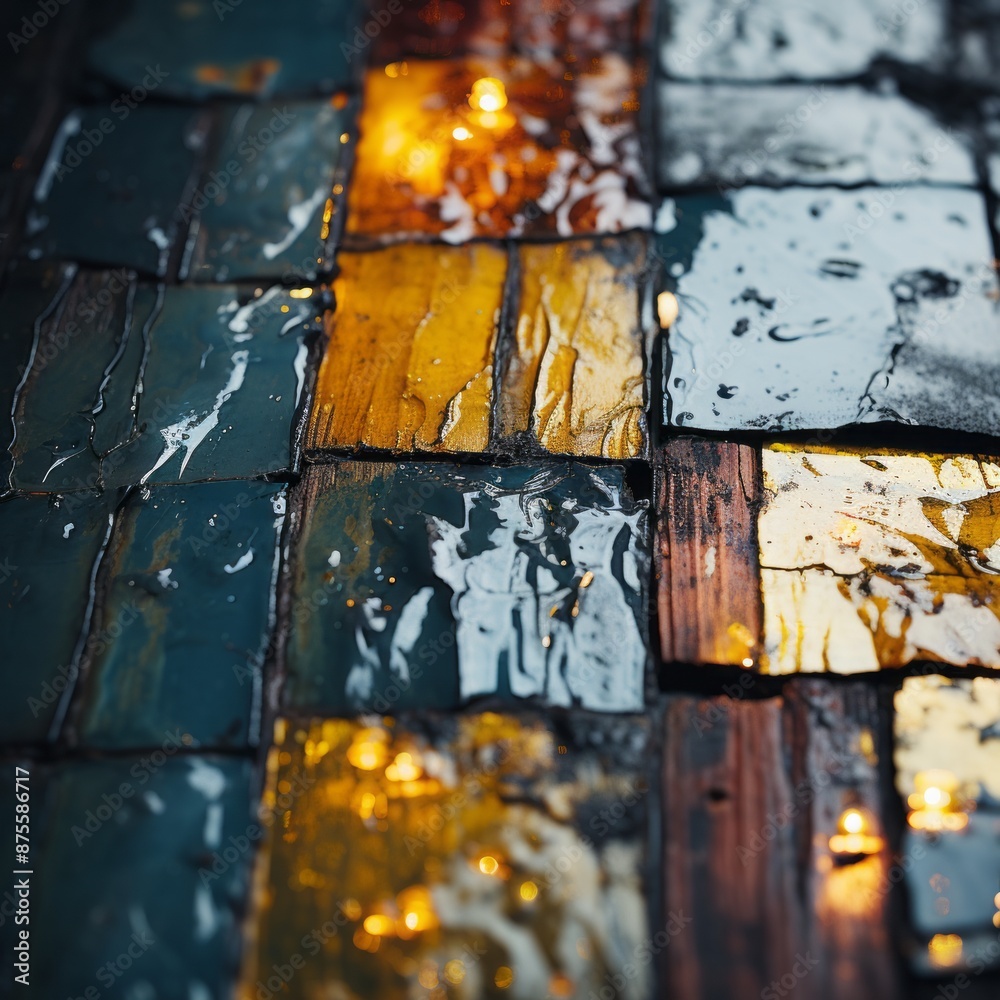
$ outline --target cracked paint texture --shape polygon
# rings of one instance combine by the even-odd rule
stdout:
[[[340,273],[333,284],[337,310],[329,319],[329,337],[319,374],[306,446],[312,449],[368,447],[402,451],[481,452],[487,450],[490,438],[494,359],[507,264],[506,251],[488,245],[478,244],[460,248],[406,245],[365,253],[344,253],[339,256]]]
[[[515,717],[487,714],[400,720],[394,726],[317,719],[300,727],[279,719],[261,811],[267,833],[257,876],[271,888],[257,897],[259,935],[244,967],[246,993],[277,964],[305,948],[310,957],[295,976],[298,995],[406,1000],[418,995],[536,1000],[545,996],[586,997],[638,953],[649,933],[643,895],[645,762],[649,731],[641,718],[579,720],[560,732],[536,714]],[[651,987],[651,964],[639,962],[618,995],[626,1000],[641,1000]]]
[[[646,449],[645,402],[645,345],[641,321],[643,277],[646,261],[645,240],[635,237],[543,245],[523,245],[518,248],[519,297],[513,347],[505,365],[499,410],[503,436],[524,437],[552,453],[622,459],[642,456]]]
[[[971,190],[911,187],[902,189],[741,190],[723,198],[681,198],[663,217],[658,245],[680,314],[668,332],[669,362],[665,376],[666,418],[674,425],[721,431],[740,429],[785,430],[839,427],[851,423],[891,421],[990,434],[1000,425],[1000,347],[996,335],[998,293],[991,241],[981,195]]]
[[[800,671],[865,672],[921,660],[1000,668],[1000,462],[968,456],[773,446],[763,450],[765,501],[758,521],[764,614],[765,672],[782,674]]]

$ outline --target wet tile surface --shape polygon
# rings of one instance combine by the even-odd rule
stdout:
[[[207,168],[189,207],[198,220],[187,266],[193,280],[220,281],[247,279],[313,279],[327,257],[326,245],[334,220],[335,204],[343,200],[334,193],[335,184],[342,194],[347,143],[357,110],[344,95],[326,101],[234,106],[223,113],[218,127],[222,135],[221,144]]]
[[[323,357],[310,420],[308,447],[315,450],[366,447],[403,451],[482,452],[489,448],[495,355],[507,265],[506,251],[486,244],[459,248],[407,245],[358,254],[346,253],[339,255],[340,274],[333,285],[337,308],[329,323],[329,340]]]
[[[314,326],[314,304],[275,286],[255,297],[253,288],[233,286],[156,288],[135,284],[124,271],[80,274],[56,317],[42,328],[39,355],[45,364],[34,365],[18,399],[14,486],[39,491],[256,476],[292,467],[295,415],[305,376],[306,340]],[[237,424],[248,433],[232,433]]]
[[[629,711],[642,708],[645,661],[645,598],[649,559],[645,506],[632,500],[620,470],[567,466],[497,469],[435,465],[348,463],[307,470],[292,581],[291,634],[287,650],[287,703],[299,710],[333,712],[450,707],[473,698],[494,696],[504,702],[533,697],[555,705],[575,705],[600,711]]]
[[[278,536],[284,520],[285,488],[279,484],[236,482],[161,487],[133,492],[119,514],[99,580],[99,608],[86,644],[87,670],[78,724],[80,740],[88,745],[122,747],[155,745],[165,731],[181,731],[186,745],[215,748],[248,746],[258,740],[262,693],[262,665],[273,625]]]
[[[982,678],[958,681],[934,675],[908,678],[895,698],[896,788],[906,802],[908,826],[903,845],[909,864],[906,880],[916,947],[911,962],[919,974],[951,979],[960,974],[973,977],[1000,966],[1000,949],[997,944],[1000,872],[1000,681]]]
[[[750,184],[906,184],[919,182],[973,185],[977,179],[968,136],[896,94],[854,86],[816,85],[748,86],[736,84],[699,85],[662,82],[658,89],[659,110],[657,180],[663,190],[701,186],[741,187]]]
[[[373,64],[404,60],[411,57],[440,58],[470,54],[501,56],[514,53],[544,61],[554,56],[575,59],[611,52],[634,53],[638,48],[643,5],[635,0],[580,0],[571,4],[514,4],[496,0],[474,0],[465,3],[432,1],[403,7],[376,38],[371,49]]]
[[[113,20],[89,49],[90,72],[128,89],[141,85],[151,63],[162,64],[170,73],[158,90],[158,95],[187,101],[217,95],[243,95],[260,98],[277,95],[304,96],[313,92],[330,92],[351,82],[364,58],[353,51],[356,30],[361,24],[361,5],[349,0],[292,0],[277,5],[240,3],[233,0],[190,0],[182,4],[164,4],[154,0],[138,0],[120,17]]]
[[[458,244],[474,237],[532,234],[574,235],[649,227],[650,217],[637,132],[639,102],[635,69],[618,53],[592,60],[581,72],[558,72],[522,59],[486,59],[410,62],[372,69],[367,73],[355,170],[348,196],[347,234],[355,242],[435,237]]]
[[[101,496],[83,493],[58,497],[12,497],[0,503],[0,644],[4,651],[0,721],[0,740],[15,743],[44,742],[61,719],[76,681],[78,657],[91,613],[93,581],[99,557],[110,533],[110,519],[116,499],[110,492]]]
[[[190,108],[127,104],[117,100],[112,105],[71,111],[61,123],[35,188],[35,202],[29,213],[27,252],[31,257],[52,257],[131,267],[155,275],[165,274],[171,253],[185,231],[181,207],[195,179],[195,168],[207,121],[203,114]]]
[[[640,719],[582,719],[558,731],[541,718],[485,714],[372,727],[334,720],[290,727],[271,755],[265,806],[277,822],[270,825],[263,866],[274,894],[262,902],[260,939],[243,980],[249,989],[266,986],[273,966],[297,955],[294,989],[300,995],[407,997],[418,995],[502,997],[585,996],[607,985],[626,961],[635,960],[626,996],[644,996],[651,982],[649,930],[642,892],[647,729]]]
[[[822,79],[852,77],[864,72],[877,57],[887,56],[904,63],[936,65],[946,48],[947,9],[943,0],[930,0],[907,11],[892,0],[849,0],[834,11],[822,0],[735,0],[660,0],[660,8],[670,29],[660,40],[661,63],[669,75],[690,79],[764,80],[789,78]]]
[[[518,299],[513,345],[503,371],[499,409],[502,435],[557,454],[625,459],[641,456],[646,452],[645,386],[646,352],[641,317],[645,291],[646,245],[643,238],[636,236],[622,239],[522,246],[518,249]]]
[[[996,348],[997,282],[982,196],[974,192],[930,188],[766,191],[749,187],[722,198],[681,198],[674,218],[665,217],[658,247],[679,303],[679,316],[668,334],[670,365],[665,379],[667,418],[673,424],[713,430],[834,428],[852,422],[894,421],[991,434],[1000,423],[1000,409],[994,387],[1000,374],[1000,352]]]
[[[1000,603],[995,565],[1000,555],[1000,521],[997,516],[1000,464],[968,456],[774,446],[763,451],[764,503],[759,520],[760,551],[767,672],[820,671],[852,673],[902,665],[920,659],[1000,667]]]
[[[81,996],[90,988],[100,995],[147,995],[182,1000],[192,997],[219,998],[231,995],[235,978],[239,918],[247,888],[249,856],[239,856],[216,876],[212,869],[217,850],[230,845],[230,837],[244,836],[250,821],[249,764],[235,759],[182,757],[168,732],[143,757],[69,763],[54,767],[48,782],[49,816],[35,849],[46,862],[46,877],[33,879],[32,926],[46,931],[32,936],[32,992],[48,997]]]

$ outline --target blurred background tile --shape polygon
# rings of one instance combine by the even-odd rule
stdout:
[[[587,996],[622,979],[621,997],[646,997],[651,985],[654,926],[649,923],[642,886],[645,851],[648,728],[641,718],[610,720],[580,716],[557,726],[541,717],[484,715],[415,718],[386,728],[330,719],[300,726],[280,721],[278,745],[272,750],[264,808],[273,815],[260,868],[268,889],[259,899],[259,935],[243,979],[246,992],[281,984],[281,968],[294,995],[369,996],[398,1000],[420,994],[489,997]]]

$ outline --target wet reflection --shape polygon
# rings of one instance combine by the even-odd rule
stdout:
[[[557,734],[540,719],[482,715],[432,720],[416,729],[373,719],[369,725],[338,720],[316,721],[300,729],[278,723],[277,744],[270,755],[264,810],[275,817],[260,873],[268,888],[260,896],[260,938],[245,971],[245,995],[280,987],[283,972],[294,976],[290,994],[305,997],[444,998],[586,996],[634,957],[647,929],[640,880],[645,785],[640,774],[646,741],[642,722],[632,719],[581,725],[579,736]],[[619,996],[640,998],[648,992],[650,967],[640,962]]]
[[[913,961],[916,971],[935,976],[961,971],[975,974],[1000,966],[1000,941],[996,936],[1000,870],[1000,681],[984,678],[953,680],[934,675],[908,678],[895,698],[895,759],[898,791],[906,800],[908,830],[904,838],[900,866],[906,873],[912,927],[920,948]]]

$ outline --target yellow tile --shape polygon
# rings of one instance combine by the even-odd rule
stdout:
[[[640,318],[640,289],[646,246],[640,236],[519,247],[520,294],[514,346],[502,379],[500,420],[503,436],[529,435],[551,453],[624,459],[642,455],[645,447],[645,386],[644,341]]]
[[[328,323],[329,336],[318,379],[308,433],[308,448],[317,449],[368,447],[403,451],[482,452],[489,442],[495,344],[506,269],[506,252],[478,243],[459,248],[424,245],[402,245],[366,253],[344,253],[339,256],[340,273],[334,284],[336,309]]]
[[[825,670],[850,673],[900,666],[919,658],[1000,668],[1000,464],[970,456],[775,445],[762,451],[765,499],[758,523],[764,611],[766,669],[772,673]]]

